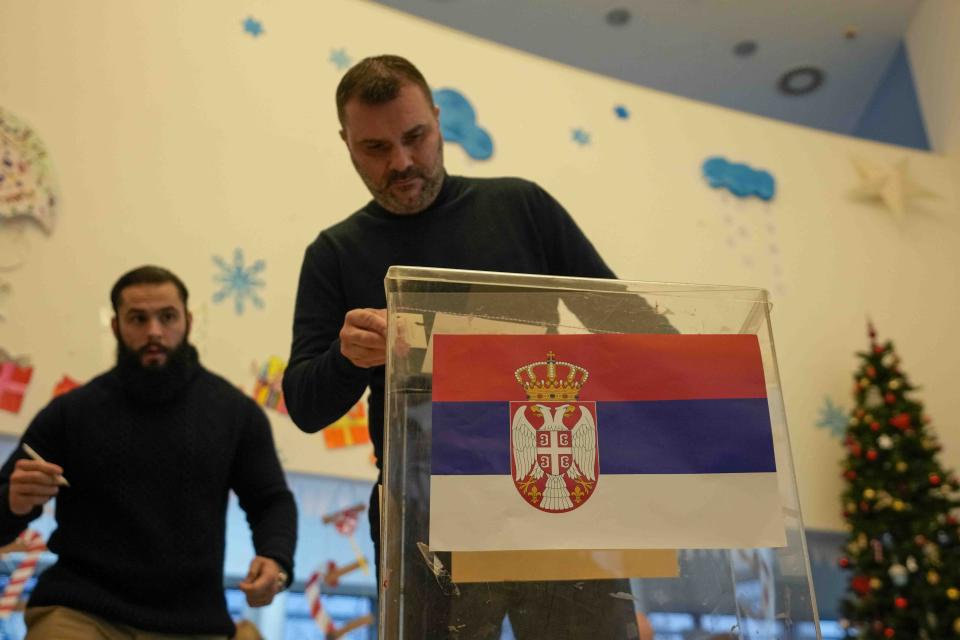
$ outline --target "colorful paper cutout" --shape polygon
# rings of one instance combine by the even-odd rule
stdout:
[[[775,196],[776,186],[774,177],[767,171],[755,169],[745,164],[731,162],[720,156],[713,156],[704,161],[702,165],[702,173],[712,188],[725,188],[737,197],[744,198],[752,195],[764,200],[769,201]]]
[[[287,415],[282,389],[282,379],[286,364],[284,360],[276,356],[272,356],[261,366],[254,365],[256,380],[252,395],[253,399],[261,406],[272,409],[283,415]]]
[[[17,545],[22,547],[25,552],[24,557],[13,572],[0,598],[0,619],[6,619],[16,610],[25,587],[27,583],[36,571],[37,565],[42,554],[47,549],[41,534],[31,529],[27,529],[20,534],[16,540]]]
[[[325,444],[328,449],[334,449],[368,444],[370,441],[367,416],[364,402],[360,401],[346,414],[338,420],[322,430]]]
[[[257,293],[257,289],[265,285],[264,281],[256,276],[266,268],[265,260],[257,260],[252,265],[246,266],[243,249],[235,248],[233,263],[229,264],[222,258],[218,256],[213,256],[213,262],[221,271],[214,276],[214,281],[222,284],[222,288],[213,295],[213,303],[219,303],[231,296],[234,300],[234,308],[237,315],[243,315],[247,299],[255,308],[264,308],[264,302]]]
[[[61,379],[56,385],[53,391],[53,397],[55,398],[66,393],[82,386],[82,384],[64,373]]]
[[[14,414],[18,413],[21,407],[24,395],[33,373],[33,369],[26,357],[13,358],[5,351],[0,348],[0,409]]]
[[[52,232],[56,218],[57,197],[53,171],[45,146],[36,133],[12,114],[0,107],[0,222],[17,218],[33,220],[47,233]]]
[[[434,102],[440,110],[440,121],[442,134],[445,141],[461,145],[469,157],[478,160],[488,160],[493,154],[494,147],[492,139],[487,131],[478,125],[476,112],[466,97],[458,90],[445,88],[433,91]]]

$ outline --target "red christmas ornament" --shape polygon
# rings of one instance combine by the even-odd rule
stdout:
[[[870,591],[870,581],[867,576],[859,575],[853,577],[851,580],[851,587],[857,594],[862,596],[866,594]]]
[[[845,557],[841,557],[838,561],[838,565],[842,568],[846,569],[850,566],[850,562],[849,558]]]
[[[909,428],[910,424],[910,417],[908,413],[901,412],[890,419],[890,424],[895,427],[902,430]]]
[[[896,399],[895,395],[889,392],[885,394],[884,399],[887,404],[891,404],[895,403]]]
[[[857,475],[856,471],[852,470],[848,470],[843,474],[846,479],[851,481],[855,479],[856,479]]]
[[[935,487],[941,485],[941,479],[939,475],[935,473],[930,474],[928,478],[931,485]]]
[[[869,511],[870,507],[870,505],[865,501],[861,501],[859,505],[861,511],[865,512]]]
[[[888,627],[884,629],[883,633],[886,638],[891,638],[895,636],[895,632],[893,628],[889,627]]]
[[[860,457],[862,453],[861,445],[857,442],[853,442],[850,446],[850,451],[852,455],[856,457]]]
[[[953,526],[957,526],[958,522],[957,518],[951,515],[949,517],[948,515],[946,521],[948,525]]]
[[[880,423],[875,421],[870,423],[870,429],[875,432],[880,430]]]
[[[905,609],[908,605],[907,599],[901,596],[896,598],[894,602],[895,607],[899,609]]]
[[[871,378],[877,377],[876,376],[876,369],[872,366],[868,366],[866,369],[867,376]]]
[[[871,449],[866,452],[866,458],[870,461],[874,461],[877,459],[878,455],[877,451],[873,449]]]
[[[875,345],[873,348],[873,352],[876,354],[880,354],[884,353],[885,349],[885,347],[879,345]]]

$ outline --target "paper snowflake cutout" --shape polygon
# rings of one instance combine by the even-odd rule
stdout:
[[[233,297],[235,312],[239,315],[244,314],[245,304],[248,300],[255,308],[263,308],[264,302],[257,293],[257,289],[264,286],[264,281],[255,276],[264,270],[266,265],[264,260],[259,260],[246,267],[243,249],[237,248],[234,253],[233,265],[229,264],[222,258],[218,256],[213,256],[213,261],[220,270],[214,277],[214,281],[222,284],[222,288],[213,295],[213,303],[219,303],[229,297]]]
[[[572,140],[579,145],[585,146],[590,144],[590,134],[586,131],[579,127],[572,130]]]
[[[257,37],[264,33],[263,27],[261,22],[252,17],[248,17],[244,20],[243,25],[244,31],[254,37]]]
[[[830,434],[835,437],[841,438],[846,431],[848,420],[846,413],[828,397],[825,397],[824,403],[820,410],[820,416],[816,424],[819,427],[829,430]]]
[[[344,48],[332,49],[328,59],[336,68],[341,70],[346,69],[351,65],[352,59],[346,52]]]

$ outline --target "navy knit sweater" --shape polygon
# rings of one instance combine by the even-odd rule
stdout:
[[[256,554],[274,559],[292,576],[296,531],[296,508],[279,463],[264,411],[225,380],[199,366],[194,357],[181,387],[165,402],[145,403],[128,393],[116,368],[48,404],[34,419],[22,438],[46,459],[62,466],[71,486],[61,489],[56,501],[57,526],[47,545],[58,557],[57,563],[41,574],[27,606],[63,605],[148,631],[185,634],[233,634],[234,627],[226,608],[223,585],[226,509],[230,489],[236,493],[251,526]],[[0,544],[9,542],[42,512],[40,508],[21,518],[9,511],[9,478],[16,460],[25,456],[17,449],[0,471]]]

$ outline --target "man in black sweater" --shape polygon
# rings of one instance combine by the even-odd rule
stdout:
[[[191,322],[185,285],[165,268],[145,266],[124,274],[112,289],[113,329],[119,343],[116,367],[47,405],[34,419],[0,473],[0,545],[11,541],[41,512],[45,503],[56,496],[56,526],[47,547],[59,556],[56,563],[40,575],[25,613],[29,640],[66,640],[96,638],[228,638],[235,632],[226,607],[223,585],[226,510],[229,491],[234,490],[251,526],[256,556],[240,586],[250,606],[265,606],[291,581],[297,524],[296,507],[277,458],[268,421],[262,410],[227,381],[203,368],[187,339]]]
[[[307,248],[300,276],[294,319],[292,353],[283,380],[286,407],[301,430],[314,433],[339,418],[370,388],[370,433],[379,466],[383,456],[384,376],[386,323],[384,277],[390,265],[425,266],[533,274],[609,278],[616,277],[562,206],[539,186],[521,179],[474,179],[446,175],[443,164],[443,146],[437,110],[423,75],[408,61],[395,55],[364,59],[346,73],[336,91],[341,134],[356,170],[374,199],[345,220],[324,231]],[[456,619],[438,606],[430,593],[420,592],[421,601],[408,608],[409,621],[405,637],[414,637],[499,638],[499,623],[508,611],[518,637],[583,637],[626,638],[636,631],[631,603],[612,600],[607,594],[630,589],[625,583],[596,583],[598,595],[591,614],[584,616],[582,590],[569,594],[540,583],[524,594],[521,584],[498,590],[494,602],[486,595],[486,621]],[[375,488],[370,505],[371,531],[378,557],[380,525],[378,492]],[[650,331],[671,331],[670,327],[639,298],[637,304],[655,326]],[[563,301],[578,315],[594,303],[585,298],[573,296]],[[558,319],[556,300],[535,313],[540,319]],[[569,607],[566,597],[577,598],[581,605]],[[529,604],[532,615],[520,613]]]

